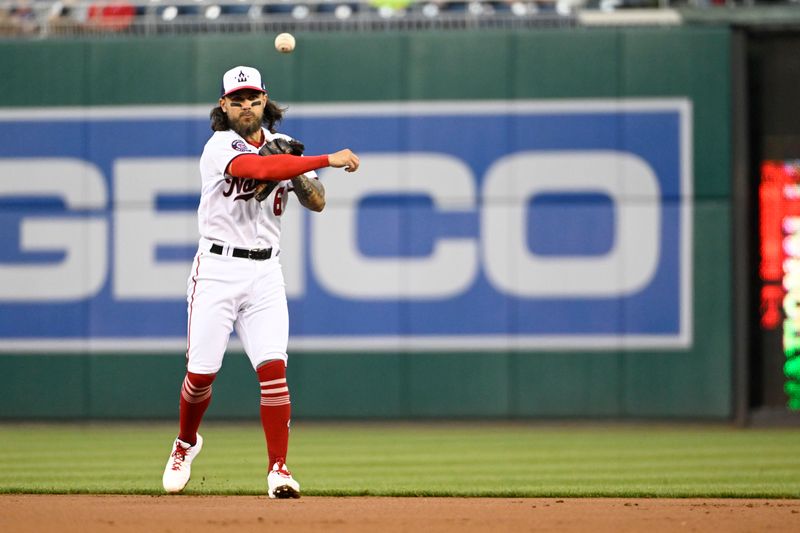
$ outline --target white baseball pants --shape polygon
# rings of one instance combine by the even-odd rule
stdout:
[[[280,359],[287,363],[287,352],[289,321],[284,279],[279,259],[275,257],[262,261],[213,254],[205,250],[200,250],[195,257],[187,284],[187,308],[188,316],[187,349],[188,371],[200,374],[216,373],[220,370],[231,333],[235,328],[254,369],[267,360]]]

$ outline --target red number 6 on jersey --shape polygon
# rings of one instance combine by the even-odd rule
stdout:
[[[284,195],[286,188],[284,187],[279,187],[276,191],[274,196],[273,211],[275,216],[281,216],[283,209],[283,201]]]

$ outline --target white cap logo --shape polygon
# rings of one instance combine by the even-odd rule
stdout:
[[[224,74],[222,79],[221,96],[225,96],[242,89],[250,89],[266,93],[266,89],[263,83],[260,72],[256,68],[245,66],[238,66],[231,69]]]

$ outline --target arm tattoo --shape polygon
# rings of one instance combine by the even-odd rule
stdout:
[[[295,194],[300,202],[303,206],[314,211],[322,211],[325,205],[325,189],[321,182],[317,179],[309,179],[304,174],[292,179]]]

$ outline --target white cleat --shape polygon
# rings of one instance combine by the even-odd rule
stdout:
[[[268,495],[270,499],[277,499],[300,498],[300,485],[293,477],[282,459],[278,459],[273,466],[267,477],[268,487]]]
[[[196,443],[193,447],[179,439],[175,440],[172,450],[166,465],[162,480],[164,490],[169,493],[178,493],[182,491],[190,479],[191,473],[191,464],[202,448],[203,441],[202,437],[198,434]]]

